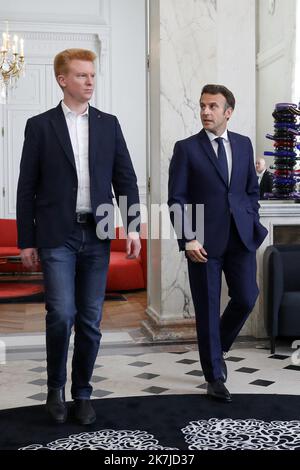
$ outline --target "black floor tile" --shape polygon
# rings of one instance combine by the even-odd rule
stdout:
[[[243,360],[245,360],[245,358],[238,357],[232,356],[227,356],[229,357],[225,357],[225,359],[226,361],[239,362]]]
[[[197,370],[193,370],[191,371],[186,373],[185,375],[189,375],[202,377],[204,375],[202,371]]]
[[[159,377],[159,375],[157,374],[147,373],[144,373],[137,375],[134,377],[143,379],[147,380],[150,380],[154,378]]]
[[[276,382],[272,381],[270,381],[259,379],[256,380],[250,383],[251,384],[259,386],[263,386],[266,387]]]
[[[207,383],[202,384],[195,387],[197,388],[207,390]]]
[[[190,351],[180,351],[176,352],[172,351],[168,353],[173,354],[178,354],[178,355],[187,353],[188,352]]]
[[[249,374],[259,371],[259,369],[250,368],[246,367],[243,367],[235,370],[236,372],[249,373]]]
[[[176,363],[182,364],[186,364],[190,365],[198,362],[200,361],[188,359],[182,359],[184,360],[176,361]]]
[[[98,389],[100,390],[93,390],[92,395],[94,397],[101,398],[112,394],[113,392],[105,390]]]
[[[46,367],[35,367],[37,368],[29,369],[29,371],[38,372],[38,373],[43,372],[47,370]]]
[[[97,383],[107,379],[106,377],[96,376],[92,376],[91,382],[93,383]]]
[[[300,371],[300,366],[294,365],[290,365],[285,367],[282,369],[286,369]]]
[[[147,362],[140,361],[136,361],[136,362],[128,364],[128,365],[138,367],[144,367],[148,365],[151,365],[151,363]]]
[[[154,394],[159,394],[163,392],[169,390],[166,388],[159,387],[155,386],[151,386],[153,387],[150,387],[141,391],[146,392]]]
[[[35,385],[42,386],[47,384],[47,380],[45,379],[39,379],[29,382],[29,384],[33,384]]]
[[[291,356],[277,354],[273,354],[275,355],[268,356],[268,358],[282,360],[288,359]]]
[[[33,395],[26,398],[32,399],[38,401],[46,401],[47,395],[46,393],[40,393]]]

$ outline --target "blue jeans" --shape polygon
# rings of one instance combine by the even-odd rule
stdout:
[[[110,252],[110,241],[102,241],[97,237],[95,224],[80,224],[76,223],[73,232],[64,245],[56,248],[40,248],[39,252],[44,276],[46,309],[46,340],[48,385],[48,389],[59,389],[64,387],[67,379],[67,362],[69,343],[72,327],[74,326],[75,333],[72,366],[72,382],[71,393],[73,399],[89,399],[93,388],[89,383],[91,378],[100,343],[101,335],[99,328],[102,314]]]

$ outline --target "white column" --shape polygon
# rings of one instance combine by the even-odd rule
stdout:
[[[255,17],[254,0],[241,0],[242,6],[231,0],[150,0],[150,147],[150,166],[151,188],[149,203],[167,203],[168,172],[169,164],[175,142],[198,132],[201,128],[199,113],[199,98],[202,87],[208,83],[218,83],[228,85],[236,95],[238,100],[237,117],[233,123],[232,130],[248,134],[253,138],[255,134],[255,37]],[[183,254],[179,254],[176,240],[149,240],[149,274],[147,319],[144,326],[153,339],[195,338],[194,311],[189,286],[186,261]],[[162,225],[150,218],[150,227],[156,229],[162,236]],[[245,58],[242,43],[246,43],[247,58]],[[228,9],[238,13],[238,20]],[[239,20],[239,27],[234,23]]]

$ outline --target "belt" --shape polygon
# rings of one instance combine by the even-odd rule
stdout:
[[[93,213],[89,213],[80,212],[76,213],[76,222],[80,224],[96,223],[94,218]]]

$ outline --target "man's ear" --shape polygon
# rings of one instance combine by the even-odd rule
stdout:
[[[226,109],[225,112],[225,116],[228,121],[231,117],[233,112],[233,111],[234,110],[230,107]]]
[[[58,75],[57,78],[56,77],[58,83],[61,88],[65,88],[66,84],[65,80],[65,76],[63,75]]]

